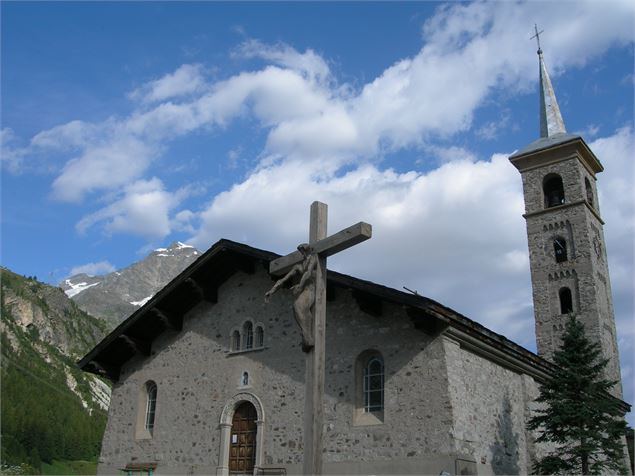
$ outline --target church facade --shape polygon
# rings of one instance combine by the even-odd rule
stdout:
[[[509,158],[521,173],[524,185],[539,356],[435,301],[334,272],[328,272],[324,414],[324,473],[336,474],[529,474],[533,460],[544,452],[525,425],[535,406],[540,384],[554,369],[549,361],[568,313],[578,314],[613,362],[609,375],[619,375],[615,330],[595,181],[601,165],[580,137],[566,134],[559,111],[554,112],[555,97],[539,51],[541,70],[541,111],[545,111],[546,132],[536,142]],[[267,272],[275,254],[222,239],[111,333],[79,363],[84,370],[101,374],[113,381],[111,405],[98,468],[99,474],[131,473],[176,474],[296,474],[302,472],[305,368],[300,332],[294,320],[291,291],[281,289],[266,305],[263,298],[276,279]],[[631,407],[621,402],[624,413]]]

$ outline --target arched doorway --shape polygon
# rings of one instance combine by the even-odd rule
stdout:
[[[256,395],[246,392],[240,392],[228,400],[221,414],[219,429],[220,433],[220,448],[219,459],[216,476],[229,476],[230,472],[234,474],[244,473],[255,474],[263,464],[264,451],[265,415],[262,403]],[[233,430],[243,430],[246,428],[254,440],[253,446],[249,445],[252,450],[247,450],[248,445],[243,445],[243,456],[241,457],[241,446],[239,442],[239,432]],[[251,451],[253,456],[249,465],[244,465],[247,469],[235,469],[236,465],[240,468],[240,458],[245,458],[244,451]],[[230,468],[230,451],[235,450],[238,460],[233,460]],[[236,443],[233,443],[233,435],[237,435]],[[244,434],[244,441],[248,434]]]
[[[252,474],[254,469],[256,457],[257,427],[257,411],[253,404],[249,402],[243,402],[237,407],[233,416],[231,430],[229,458],[229,470],[230,474]]]

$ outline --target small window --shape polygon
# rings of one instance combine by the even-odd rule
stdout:
[[[154,428],[156,408],[157,390],[157,385],[153,382],[146,383],[147,399],[146,410],[145,427],[151,435],[153,432],[153,428]]]
[[[566,287],[560,288],[559,294],[561,314],[568,314],[573,312],[572,294],[570,289]]]
[[[364,399],[364,412],[370,413],[383,411],[384,403],[384,368],[383,361],[380,356],[375,356],[368,361],[364,369],[364,381],[363,385]]]
[[[562,178],[556,174],[548,174],[543,181],[543,187],[545,208],[548,208],[564,204],[565,202],[565,196]]]
[[[231,348],[234,352],[240,350],[241,338],[240,332],[237,330],[235,330],[232,335],[232,341]]]
[[[565,262],[568,260],[567,249],[567,244],[565,239],[561,237],[556,237],[553,243],[554,247],[555,259],[557,263]]]
[[[249,384],[249,376],[248,372],[245,371],[242,375],[241,380],[241,385],[244,386],[248,386]]]
[[[586,198],[588,203],[592,207],[594,207],[594,199],[593,190],[590,182],[588,178],[585,177]]]
[[[253,347],[253,324],[249,321],[248,321],[244,323],[243,330],[243,334],[244,344],[243,349],[247,350],[248,349],[252,349]]]
[[[262,326],[258,326],[256,327],[255,338],[255,342],[256,340],[255,346],[259,348],[263,347],[264,345],[264,331]]]

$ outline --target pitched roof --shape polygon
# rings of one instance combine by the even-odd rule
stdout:
[[[151,342],[167,329],[181,331],[184,315],[201,301],[218,302],[217,288],[238,271],[252,274],[258,265],[268,270],[268,263],[280,255],[228,240],[221,239],[153,297],[118,326],[77,363],[80,369],[118,381],[120,367],[137,354],[150,355]],[[335,287],[351,289],[353,296],[363,311],[377,315],[382,313],[382,301],[403,306],[417,329],[430,334],[444,333],[456,339],[465,347],[505,366],[532,375],[540,381],[550,374],[554,365],[530,351],[455,311],[429,298],[405,292],[329,270],[327,275],[328,289]]]

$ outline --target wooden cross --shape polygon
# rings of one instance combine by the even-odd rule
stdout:
[[[541,50],[539,38],[539,35],[544,32],[544,30],[538,31],[537,24],[535,24],[535,35],[530,38],[531,39],[535,38],[537,39],[538,51],[539,53],[543,52]]]
[[[304,423],[304,451],[303,474],[308,475],[322,474],[322,438],[324,414],[323,407],[325,364],[326,289],[327,281],[326,258],[372,237],[372,228],[370,224],[360,222],[333,235],[327,237],[327,205],[317,201],[312,203],[310,211],[310,220],[309,243],[312,253],[317,254],[317,264],[315,272],[315,299],[313,307],[313,333],[314,345],[306,354],[305,404]],[[270,273],[277,276],[285,274],[306,258],[299,250],[270,262]]]

